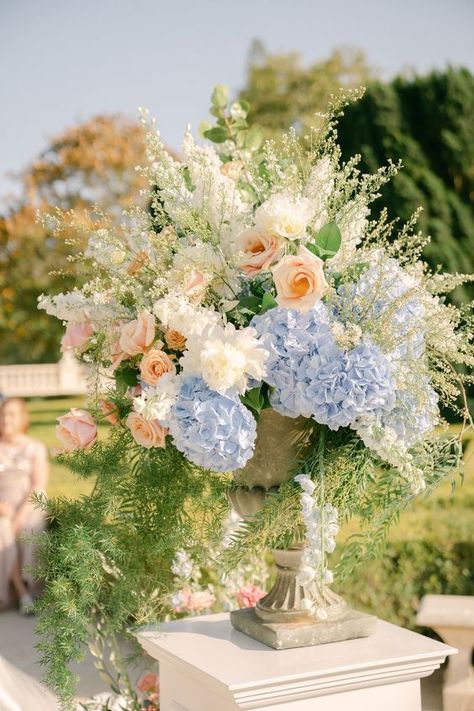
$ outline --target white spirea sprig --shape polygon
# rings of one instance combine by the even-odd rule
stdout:
[[[300,498],[301,508],[306,530],[306,544],[301,561],[301,567],[296,580],[301,586],[306,586],[316,580],[322,589],[333,581],[333,575],[327,566],[327,554],[334,552],[336,545],[335,537],[339,531],[337,510],[330,504],[319,505],[314,498],[315,485],[308,474],[299,474],[294,479],[300,486],[302,490]],[[305,600],[307,609],[320,619],[324,619],[328,616],[326,610],[322,607],[315,607],[310,600]]]

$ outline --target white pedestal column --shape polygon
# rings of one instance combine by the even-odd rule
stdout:
[[[268,711],[412,711],[421,711],[420,678],[430,675],[455,649],[431,639],[378,620],[376,632],[370,637],[311,647],[276,651],[232,629],[227,613],[186,619],[166,624],[158,628],[143,628],[137,636],[145,651],[160,662],[160,711],[235,711],[239,709],[264,709]]]

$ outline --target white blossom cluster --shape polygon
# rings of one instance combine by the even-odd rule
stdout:
[[[318,505],[314,497],[315,485],[308,474],[300,474],[295,477],[295,481],[300,485],[302,492],[300,498],[301,508],[306,530],[306,546],[302,555],[301,566],[297,576],[297,581],[301,586],[306,586],[315,581],[323,588],[333,582],[333,574],[327,567],[326,554],[332,553],[336,546],[335,537],[339,531],[337,510],[329,504]],[[323,607],[314,607],[309,599],[305,601],[311,611],[320,619],[326,619],[327,613]]]

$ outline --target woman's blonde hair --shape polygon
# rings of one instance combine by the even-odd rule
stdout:
[[[17,404],[20,408],[22,413],[23,419],[23,433],[26,433],[28,431],[30,422],[28,410],[26,401],[24,399],[17,397],[8,397],[0,403],[0,416],[7,405],[12,403]],[[1,428],[0,433],[1,435]]]

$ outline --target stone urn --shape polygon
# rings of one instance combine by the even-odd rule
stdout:
[[[304,544],[296,540],[285,549],[272,550],[276,565],[276,578],[273,587],[253,608],[231,611],[231,620],[234,628],[276,649],[307,646],[346,639],[367,636],[374,630],[376,618],[350,609],[342,598],[330,589],[329,585],[315,580],[303,586],[297,580]],[[267,498],[277,491],[279,486],[293,475],[296,462],[304,456],[305,449],[309,446],[311,432],[308,420],[302,417],[293,419],[280,415],[272,409],[266,409],[261,412],[257,427],[257,437],[254,455],[244,468],[233,473],[236,486],[229,492],[230,502],[237,513],[244,519],[249,519],[265,506]],[[311,609],[323,610],[322,618],[316,618]]]

